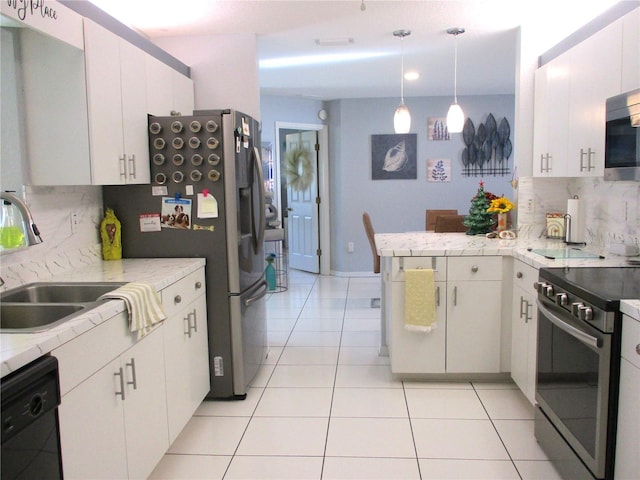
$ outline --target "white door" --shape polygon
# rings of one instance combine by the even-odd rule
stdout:
[[[316,145],[318,144],[316,131],[305,131],[286,135],[286,152],[284,152],[284,166],[294,167],[287,176],[288,243],[290,268],[316,273],[319,273],[319,258],[318,195],[318,166]]]

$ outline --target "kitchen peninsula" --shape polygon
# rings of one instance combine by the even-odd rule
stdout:
[[[535,340],[535,295],[533,284],[537,279],[538,269],[545,267],[614,267],[627,266],[625,257],[615,256],[585,247],[582,251],[593,258],[550,259],[534,251],[540,249],[565,249],[564,242],[542,239],[520,238],[509,240],[454,233],[409,232],[401,233],[375,234],[377,252],[381,257],[382,297],[381,333],[381,354],[389,353],[392,372],[404,377],[423,377],[466,378],[474,376],[497,378],[511,375],[532,402],[533,365],[526,344]],[[404,328],[405,309],[405,269],[434,269],[436,312],[436,327],[431,333],[414,333]],[[528,319],[525,336],[517,335],[515,330],[520,328],[523,305],[527,305]],[[520,382],[518,367],[522,363],[524,371]]]

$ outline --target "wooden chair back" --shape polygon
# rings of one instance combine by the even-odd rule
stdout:
[[[437,233],[454,232],[466,232],[469,228],[463,225],[464,215],[442,215],[437,217],[436,223],[434,231]]]
[[[427,209],[426,211],[425,226],[425,230],[431,231],[435,230],[436,218],[441,215],[457,215],[458,213],[457,209],[445,209],[441,210],[433,209]]]
[[[369,241],[373,257],[373,273],[380,273],[380,257],[377,253],[374,236],[375,234],[369,214],[367,212],[363,212],[362,218],[366,234]]]

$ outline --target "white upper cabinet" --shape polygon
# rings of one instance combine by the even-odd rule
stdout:
[[[192,79],[174,70],[172,72],[173,100],[174,100],[174,110],[183,115],[191,115],[195,108],[194,93],[194,85]]]
[[[570,88],[569,95],[570,115],[567,172],[570,177],[587,176],[604,176],[604,155],[606,99],[620,93],[622,65],[622,19],[611,24],[576,46],[571,52]]]
[[[146,83],[144,66],[145,53],[91,20],[84,18],[85,49],[92,176],[92,184],[97,185],[107,185],[150,182],[146,128],[147,122]]]
[[[191,115],[194,109],[194,91],[192,79],[176,71],[164,63],[152,56],[148,56],[145,60],[145,66],[147,81],[147,94],[148,113],[157,116],[168,116],[177,113],[184,115]]]
[[[636,8],[624,17],[623,22],[622,53],[622,74],[621,91],[626,92],[640,88],[640,8]]]
[[[543,66],[536,71],[535,89],[533,176],[540,176],[563,177],[602,176],[604,172],[604,148],[606,99],[622,92],[623,60],[623,25],[633,22],[629,17],[632,13],[609,25]],[[634,68],[626,65],[625,71]]]
[[[569,54],[563,54],[537,70],[535,82],[534,145],[533,174],[540,177],[549,176],[566,176],[567,168],[567,150],[569,115]]]

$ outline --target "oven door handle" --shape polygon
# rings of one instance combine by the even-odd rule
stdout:
[[[603,343],[601,339],[592,336],[572,326],[565,322],[546,307],[538,299],[537,304],[539,313],[540,311],[550,321],[559,328],[578,340],[596,349],[600,349]]]

